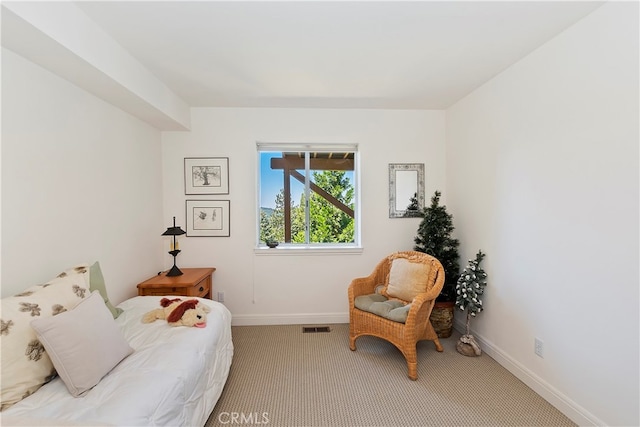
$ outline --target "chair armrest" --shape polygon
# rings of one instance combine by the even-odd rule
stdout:
[[[351,310],[355,305],[355,298],[362,295],[365,295],[374,293],[376,284],[374,277],[370,276],[369,277],[359,278],[353,279],[350,284],[348,290],[349,306]]]
[[[411,307],[407,316],[405,324],[409,330],[414,330],[419,325],[425,325],[429,318],[435,302],[437,295],[431,296],[432,292],[425,292],[427,293],[422,293],[416,296],[411,303]]]
[[[440,270],[436,276],[434,285],[429,291],[419,294],[413,299],[411,307],[407,316],[406,325],[413,329],[418,325],[425,325],[430,315],[436,300],[440,293],[444,284],[444,272],[440,266]]]
[[[376,283],[374,279],[370,275],[369,277],[357,278],[352,280],[349,286],[349,294],[353,293],[354,297],[371,294],[375,292]]]
[[[386,283],[386,278],[389,272],[389,262],[387,257],[378,263],[371,274],[369,276],[353,279],[349,286],[349,296],[358,297],[356,296],[371,294],[375,292],[375,287]]]
[[[439,270],[436,274],[435,281],[433,286],[426,292],[419,294],[414,298],[413,303],[418,302],[421,306],[423,302],[428,301],[435,300],[440,294],[444,284],[445,276],[444,271],[441,266]]]
[[[351,282],[348,289],[349,301],[350,307],[354,307],[354,302],[356,297],[363,295],[374,294],[376,286],[380,285],[385,283],[388,268],[385,268],[385,262],[382,260],[370,275],[366,277],[355,278]]]

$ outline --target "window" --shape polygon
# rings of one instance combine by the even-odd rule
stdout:
[[[263,247],[268,240],[278,241],[281,247],[297,248],[302,247],[350,247],[359,246],[357,200],[358,196],[357,169],[357,147],[353,145],[328,145],[268,144],[258,143],[258,204],[259,210],[258,245]]]

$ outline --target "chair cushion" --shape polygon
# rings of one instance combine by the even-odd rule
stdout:
[[[388,296],[401,299],[408,302],[412,301],[414,297],[420,293],[426,292],[430,269],[431,265],[420,262],[412,262],[408,259],[404,258],[395,258],[392,262],[389,274],[387,287],[385,291]]]
[[[399,323],[405,323],[410,308],[410,304],[405,304],[398,300],[389,300],[382,295],[376,294],[357,296],[354,302],[355,307],[361,310],[366,311]]]

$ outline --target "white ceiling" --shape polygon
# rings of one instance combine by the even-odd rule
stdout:
[[[288,2],[202,1],[90,2],[77,2],[79,7],[188,104],[199,107],[211,106],[377,108],[442,109],[448,107],[503,70],[598,7],[602,2],[543,2],[373,1],[292,1]]]
[[[90,18],[189,105],[195,107],[293,107],[445,109],[598,7],[603,2],[553,1],[532,2],[512,1],[485,2],[475,1],[371,1],[257,1],[88,1],[76,3]]]

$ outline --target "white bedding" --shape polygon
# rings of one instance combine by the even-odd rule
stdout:
[[[231,336],[231,314],[224,305],[207,299],[199,300],[211,307],[206,328],[184,327],[171,327],[162,319],[150,324],[141,323],[142,314],[160,307],[160,296],[138,296],[117,305],[125,311],[115,321],[120,327],[126,339],[135,351],[120,363],[91,390],[82,397],[74,398],[68,391],[61,379],[57,378],[42,387],[35,393],[2,412],[1,416],[2,425],[105,425],[128,426],[203,426],[220,396],[228,375],[233,355],[233,346]]]

